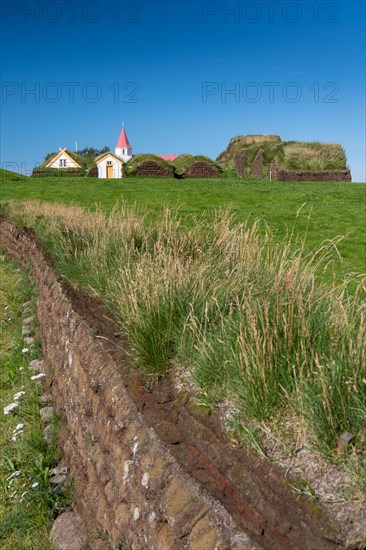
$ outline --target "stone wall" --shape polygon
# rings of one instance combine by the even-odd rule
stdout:
[[[193,415],[186,401],[181,401],[162,387],[158,396],[152,395],[144,388],[126,359],[114,360],[113,334],[108,338],[91,329],[76,303],[78,295],[65,287],[46,261],[43,253],[32,234],[21,232],[9,221],[2,219],[0,223],[0,248],[24,266],[30,265],[30,276],[36,283],[38,291],[37,312],[40,338],[44,352],[48,390],[52,395],[55,410],[61,415],[60,443],[66,464],[74,481],[74,510],[82,518],[89,540],[89,548],[102,549],[113,547],[156,550],[171,550],[187,548],[194,550],[252,550],[260,548],[302,549],[313,548],[324,550],[337,548],[330,537],[331,527],[325,522],[327,530],[323,533],[324,520],[319,507],[313,512],[297,494],[292,494],[281,474],[265,461],[243,449],[231,446],[224,435],[215,429],[214,420],[198,414]]]
[[[173,168],[163,166],[153,160],[147,160],[140,163],[137,170],[137,174],[141,176],[162,177],[173,177],[174,173]]]
[[[293,170],[289,171],[282,170],[278,170],[277,177],[276,179],[280,181],[299,182],[345,182],[352,182],[351,174],[349,170],[338,170],[316,171],[297,171]]]
[[[349,170],[326,170],[322,171],[296,170],[287,170],[279,169],[276,162],[272,161],[270,168],[272,176],[272,180],[291,182],[352,182],[351,173]]]
[[[62,169],[62,168],[58,169],[54,168],[35,168],[32,172],[32,177],[48,177],[46,178],[53,177],[67,177],[72,178],[77,177],[81,177],[85,176],[85,171],[81,168],[66,168]]]
[[[197,161],[188,167],[183,174],[183,178],[206,178],[219,177],[219,171],[217,167],[207,162],[203,161]]]
[[[236,158],[236,175],[241,178],[245,176],[246,175],[245,160],[245,149],[241,149]]]
[[[261,148],[257,153],[253,162],[250,175],[255,178],[260,179],[262,178],[263,162],[263,151]]]

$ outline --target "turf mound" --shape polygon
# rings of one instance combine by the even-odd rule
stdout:
[[[126,176],[139,176],[162,177],[174,177],[174,169],[171,163],[155,155],[149,154],[144,154],[140,155],[136,155],[125,164],[125,172]]]
[[[187,154],[179,156],[174,162],[175,172],[176,176],[180,178],[214,178],[219,176],[221,170],[219,165],[214,161],[208,157],[202,156],[194,156]]]
[[[224,170],[236,170],[238,177],[251,176],[258,179],[268,177],[271,168],[272,177],[280,180],[289,181],[331,181],[351,181],[351,176],[347,166],[347,159],[343,148],[340,144],[311,142],[281,141],[279,136],[272,135],[268,136],[237,136],[231,139],[227,149],[219,155],[217,160]]]
[[[88,173],[88,177],[98,178],[98,168],[96,164],[95,164],[89,169]]]
[[[261,145],[262,144],[268,142],[272,144],[277,142],[281,142],[280,136],[274,135],[239,135],[232,138],[231,139],[228,146],[226,150],[221,153],[217,158],[217,162],[222,165],[224,169],[229,170],[235,170],[235,161],[236,157],[243,147],[248,148],[246,147],[257,143]],[[255,148],[257,151],[260,148]]]

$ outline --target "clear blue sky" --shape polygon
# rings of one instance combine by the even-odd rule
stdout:
[[[143,1],[139,2],[72,0],[14,1],[1,4],[2,37],[1,162],[3,167],[32,169],[49,152],[64,146],[73,150],[77,139],[79,149],[86,146],[115,146],[123,119],[134,152],[205,154],[215,158],[226,146],[230,138],[236,134],[275,133],[287,140],[310,140],[342,143],[346,150],[354,181],[365,181],[365,6],[363,1],[318,2],[311,0],[292,2],[267,0],[260,2]]]

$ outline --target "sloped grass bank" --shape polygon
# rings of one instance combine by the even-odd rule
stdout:
[[[40,407],[38,400],[40,389],[31,378],[35,374],[28,369],[30,361],[39,356],[39,349],[25,346],[22,334],[22,322],[25,314],[28,318],[33,310],[23,313],[22,304],[27,301],[34,302],[34,296],[24,274],[14,271],[16,265],[1,256],[0,267],[0,321],[1,325],[0,374],[1,429],[0,442],[0,547],[5,550],[21,549],[28,550],[44,550],[52,548],[49,542],[49,534],[54,516],[69,503],[69,495],[50,484],[50,471],[57,463],[59,457],[56,443],[49,443],[44,439],[43,426],[39,413]]]
[[[75,285],[102,298],[118,318],[129,341],[132,358],[151,381],[171,370],[194,384],[197,399],[208,407],[229,403],[231,427],[256,442],[262,426],[290,419],[289,438],[295,442],[299,427],[308,440],[330,457],[357,456],[356,470],[364,474],[366,403],[366,362],[365,277],[358,277],[356,294],[349,296],[346,291],[348,281],[324,285],[317,275],[333,260],[336,242],[325,243],[310,254],[305,253],[303,244],[291,242],[291,236],[277,243],[267,228],[259,232],[259,225],[234,224],[229,212],[218,213],[214,219],[202,217],[183,230],[180,217],[167,209],[154,226],[147,226],[142,215],[135,209],[123,207],[106,216],[101,210],[90,214],[78,208],[46,203],[24,203],[9,212],[19,222],[33,227],[52,255],[61,273]],[[346,432],[352,435],[351,445],[340,450],[339,439]]]

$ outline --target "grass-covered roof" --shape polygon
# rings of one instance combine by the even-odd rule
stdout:
[[[249,170],[258,152],[262,148],[263,154],[264,167],[267,170],[273,159],[277,164],[279,168],[287,170],[343,170],[347,168],[347,160],[344,149],[340,144],[330,143],[289,141],[285,142],[277,139],[251,142],[245,139],[240,140],[241,135],[231,139],[228,147],[224,152],[220,154],[217,160],[224,169],[229,170],[235,169],[235,163],[237,155],[240,151],[244,151],[245,165]],[[276,136],[266,136],[266,138],[276,138]]]
[[[81,166],[81,168],[85,169],[88,167],[88,163],[86,158],[75,152],[66,149],[66,153]],[[47,164],[50,162],[53,157],[57,156],[60,152],[60,151],[56,152],[51,152],[46,155],[44,160],[43,163],[38,167],[41,168],[47,168]]]
[[[172,163],[167,161],[156,155],[152,154],[140,154],[131,158],[125,165],[125,171],[126,175],[136,175],[138,171],[140,165],[147,161],[154,161],[160,166],[164,168],[172,169]]]
[[[219,172],[221,169],[218,163],[214,161],[207,156],[199,155],[194,156],[189,154],[183,154],[178,156],[173,163],[175,169],[175,173],[179,176],[183,175],[189,167],[193,165],[198,162],[204,162],[216,168]]]

